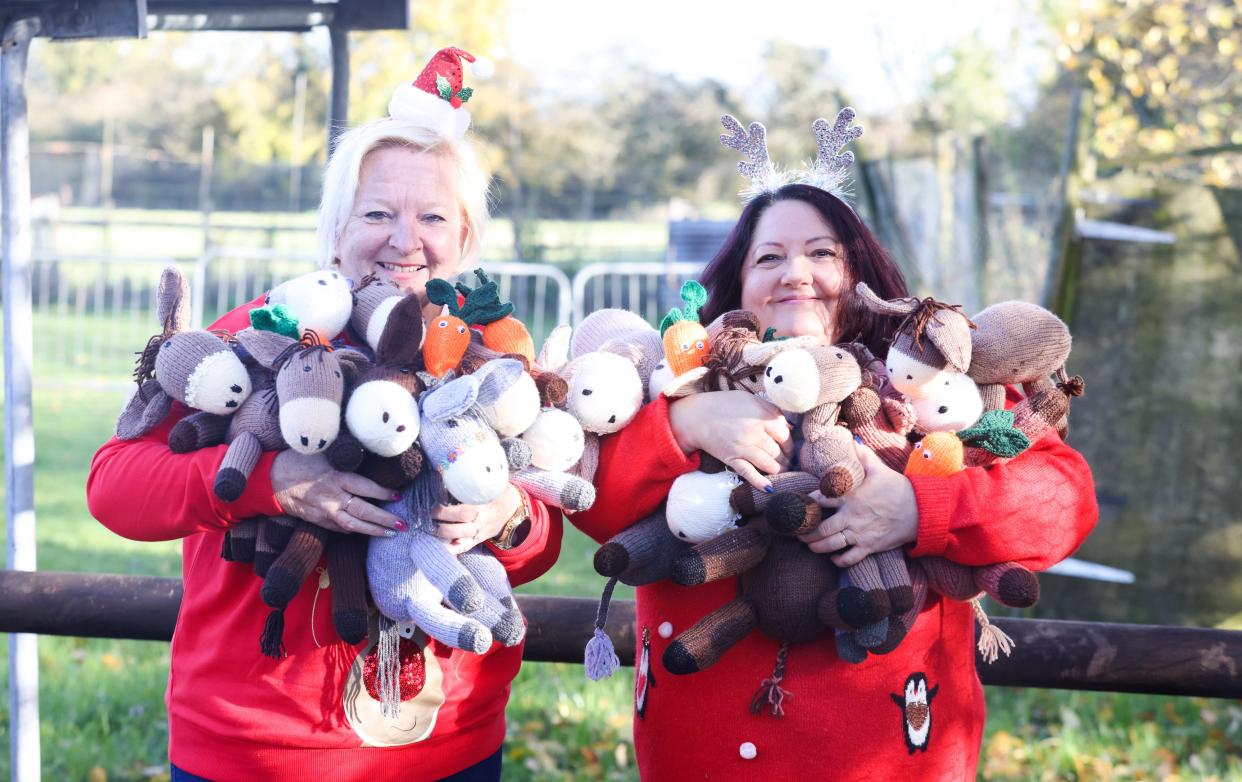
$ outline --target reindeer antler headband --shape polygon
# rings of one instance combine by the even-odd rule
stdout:
[[[825,118],[816,119],[812,126],[817,142],[817,155],[814,162],[795,172],[778,170],[769,158],[766,141],[766,129],[761,123],[752,122],[746,130],[737,119],[730,115],[722,115],[721,122],[728,134],[720,135],[722,145],[740,151],[747,160],[738,163],[738,171],[752,183],[739,194],[745,203],[762,194],[772,192],[787,184],[799,183],[817,187],[841,198],[848,197],[849,172],[854,160],[853,153],[844,149],[847,145],[861,136],[864,129],[860,126],[850,126],[856,115],[852,107],[841,108],[831,126]]]

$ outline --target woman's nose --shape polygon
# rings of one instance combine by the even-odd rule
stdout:
[[[413,254],[419,251],[422,247],[420,228],[417,219],[401,217],[393,222],[388,244],[404,256]]]
[[[804,255],[800,254],[790,258],[784,266],[781,282],[788,286],[797,286],[812,280],[810,260]]]

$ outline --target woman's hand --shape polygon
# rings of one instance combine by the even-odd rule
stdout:
[[[370,503],[368,499],[387,501],[399,499],[400,495],[360,475],[333,470],[323,455],[305,455],[292,450],[284,450],[275,457],[270,474],[275,498],[287,514],[332,531],[345,533],[356,532],[373,536],[390,536],[407,528],[406,524],[398,517]]]
[[[774,474],[788,468],[792,456],[793,444],[789,425],[781,412],[773,405],[745,391],[718,391],[696,394],[671,401],[669,407],[670,426],[679,445],[686,454],[701,450],[720,460],[743,479],[759,490],[770,490],[771,484],[762,474]]]
[[[483,505],[437,505],[432,510],[432,518],[436,520],[435,534],[446,541],[446,545],[454,555],[469,550],[480,542],[493,538],[500,533],[506,523],[524,504],[520,491],[509,484],[504,493],[494,501]]]
[[[840,568],[853,566],[869,555],[897,548],[916,540],[918,527],[918,507],[912,486],[906,477],[885,465],[869,447],[855,443],[855,450],[864,469],[864,480],[848,494],[838,498],[825,498],[818,491],[809,495],[823,508],[836,509],[835,514],[823,520],[816,529],[799,537],[814,551],[821,553],[842,552],[831,558]]]

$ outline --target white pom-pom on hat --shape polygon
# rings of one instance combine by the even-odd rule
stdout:
[[[476,57],[474,61],[470,66],[471,73],[475,77],[483,80],[490,79],[495,73],[495,65],[493,61],[485,57]]]

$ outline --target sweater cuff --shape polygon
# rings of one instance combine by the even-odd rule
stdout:
[[[696,451],[688,456],[684,453],[672,430],[669,414],[669,400],[661,393],[651,404],[653,408],[652,445],[670,475],[682,475],[700,467],[701,453]]]
[[[908,553],[914,557],[942,555],[948,547],[950,518],[952,506],[952,494],[949,480],[942,477],[920,476],[908,476],[914,491],[918,510],[918,522],[917,537],[914,546]]]
[[[236,501],[228,502],[215,499],[216,512],[220,519],[230,527],[245,519],[257,516],[277,516],[287,514],[275,497],[271,479],[272,464],[279,451],[267,451],[262,453],[248,480],[243,494]]]

